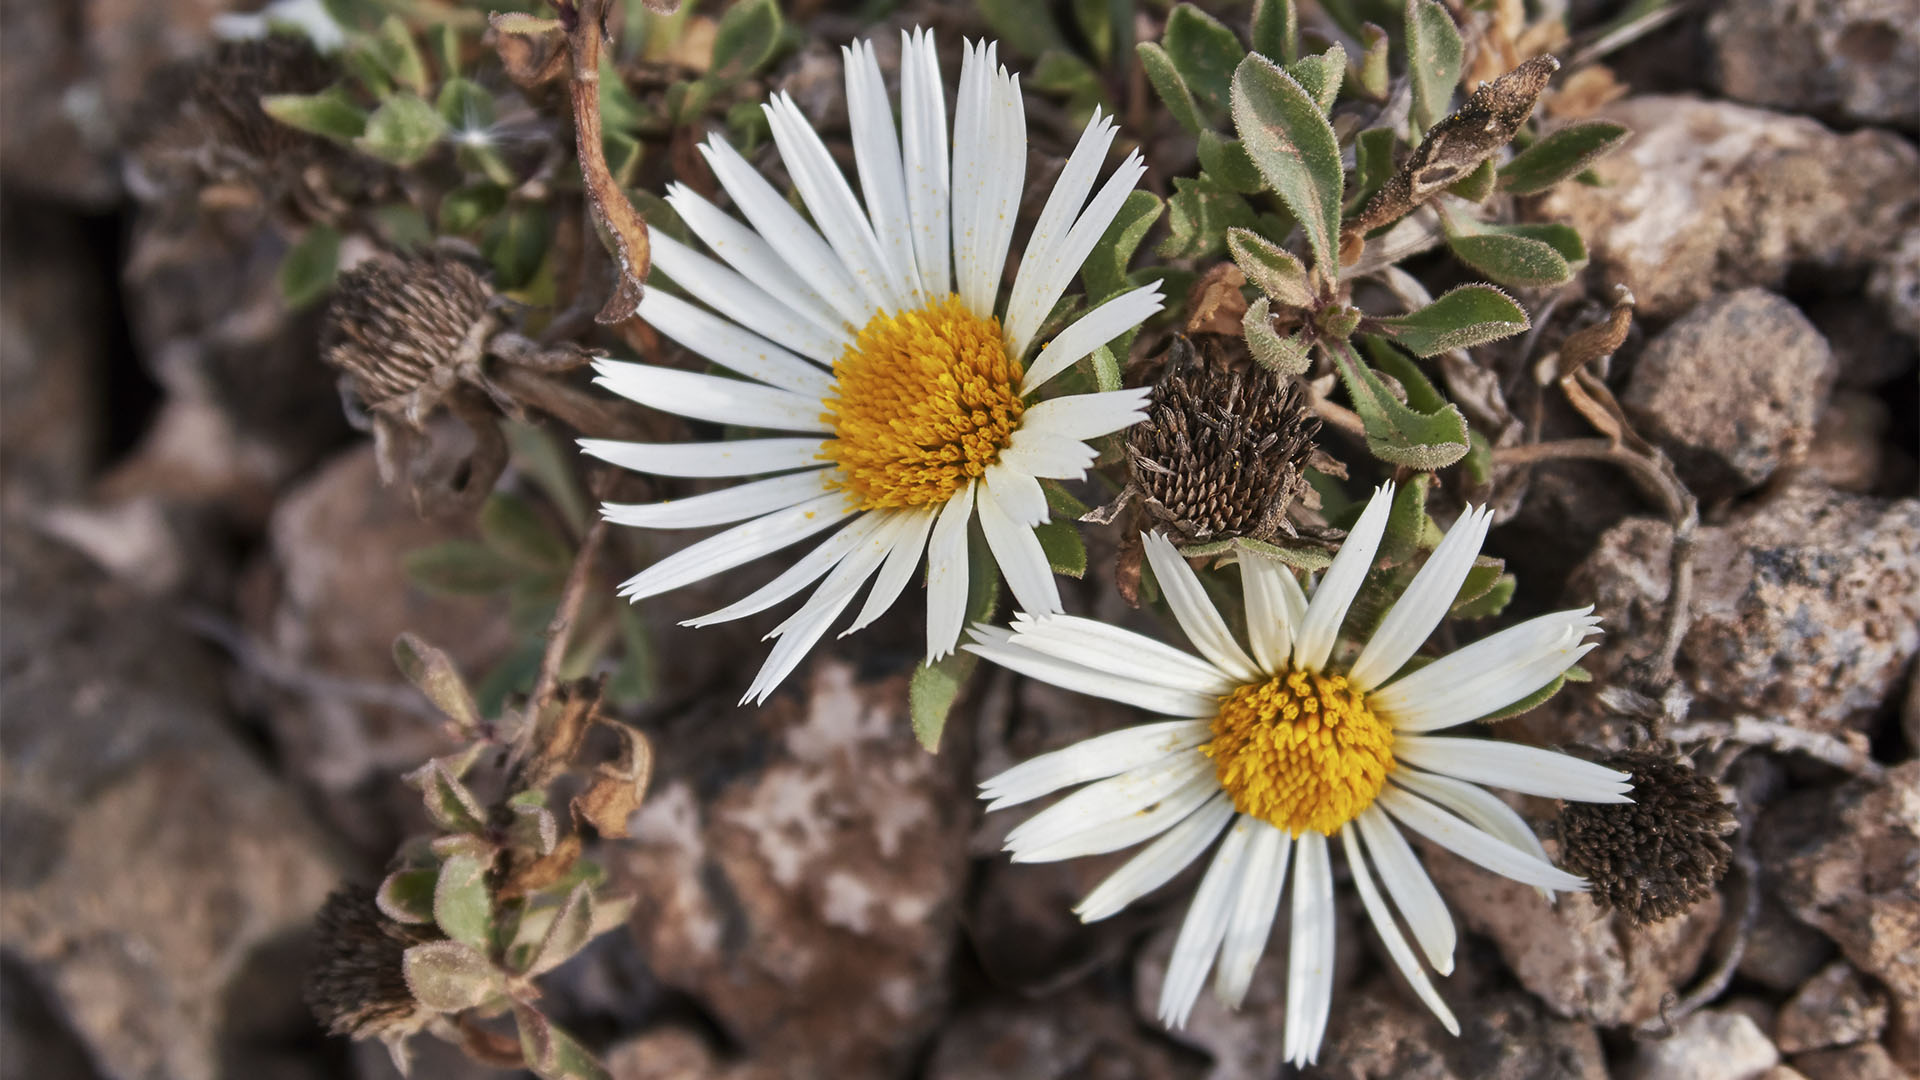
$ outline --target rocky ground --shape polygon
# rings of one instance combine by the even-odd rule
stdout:
[[[433,596],[400,575],[401,554],[471,530],[420,519],[402,491],[380,487],[369,443],[349,430],[316,352],[315,314],[287,311],[272,283],[280,240],[227,218],[184,234],[142,207],[120,153],[137,136],[143,84],[161,62],[200,51],[223,0],[65,4],[0,3],[0,553],[0,1077],[133,1080],[389,1078],[385,1051],[324,1037],[299,999],[311,915],[338,882],[369,879],[422,817],[397,774],[445,747],[420,702],[393,672],[388,643],[412,629],[484,672],[512,648],[504,602]],[[1564,305],[1630,286],[1641,316],[1606,377],[1639,429],[1668,452],[1701,502],[1692,623],[1678,652],[1692,735],[1737,805],[1739,862],[1716,896],[1679,919],[1636,929],[1578,897],[1549,910],[1533,893],[1442,855],[1429,864],[1465,932],[1458,970],[1442,985],[1464,1028],[1450,1039],[1380,958],[1353,902],[1344,913],[1332,1025],[1314,1077],[1438,1080],[1891,1080],[1920,1073],[1920,379],[1919,23],[1903,0],[1697,4],[1644,47],[1612,58],[1616,91],[1579,106],[1637,131],[1592,185],[1564,184],[1527,213],[1577,224],[1594,257]],[[1012,867],[994,854],[1010,821],[983,818],[970,792],[981,776],[1124,721],[1124,711],[993,671],[964,702],[937,757],[918,748],[905,715],[913,636],[903,614],[817,655],[764,709],[733,708],[760,627],[666,633],[699,595],[657,604],[654,697],[634,714],[661,755],[634,837],[600,856],[641,899],[631,924],[551,979],[550,1012],[600,1050],[619,1080],[786,1077],[1263,1078],[1279,1076],[1284,968],[1270,957],[1238,1014],[1203,996],[1190,1026],[1170,1035],[1153,1022],[1153,1002],[1187,889],[1176,884],[1108,922],[1081,927],[1068,911],[1109,862]],[[1522,576],[1516,611],[1594,602],[1609,634],[1589,660],[1597,685],[1657,650],[1671,530],[1624,472],[1570,462],[1539,467],[1489,540]],[[1547,743],[1622,737],[1584,686],[1503,732]],[[423,1040],[416,1076],[476,1076],[482,1070]],[[1122,617],[1120,601],[1090,575],[1068,608]],[[1545,431],[1586,434],[1549,409]]]

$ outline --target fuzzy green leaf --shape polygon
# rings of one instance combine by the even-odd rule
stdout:
[[[436,107],[449,128],[458,132],[484,132],[495,123],[495,109],[492,97],[480,84],[464,78],[455,78],[447,81],[441,88],[435,100]]]
[[[1369,334],[1364,340],[1368,356],[1374,367],[1393,377],[1405,391],[1407,405],[1417,411],[1430,413],[1442,410],[1448,402],[1416,363],[1384,337]]]
[[[538,975],[557,967],[575,955],[591,940],[594,921],[594,904],[590,887],[584,883],[575,886],[553,918],[545,935],[529,959],[524,975]]]
[[[1069,521],[1049,521],[1033,528],[1054,573],[1078,579],[1084,576],[1087,566],[1088,557],[1085,545],[1073,523]]]
[[[1207,175],[1195,178],[1173,177],[1175,194],[1168,202],[1168,235],[1158,247],[1158,254],[1166,258],[1201,257],[1224,250],[1226,230],[1236,226],[1252,228],[1257,222],[1252,208],[1244,197],[1227,189]]]
[[[427,924],[433,922],[433,899],[439,868],[436,866],[395,871],[384,878],[375,894],[376,907],[387,917],[402,924]]]
[[[1302,227],[1322,273],[1333,277],[1338,271],[1335,243],[1338,233],[1343,178],[1338,145],[1329,122],[1309,93],[1293,78],[1259,54],[1251,54],[1240,65],[1233,79],[1233,115],[1240,138],[1257,167]]]
[[[948,715],[963,685],[976,666],[978,658],[972,653],[956,652],[944,658],[916,669],[909,686],[909,703],[914,733],[927,752],[937,752]]]
[[[398,15],[390,14],[380,24],[373,39],[373,47],[379,62],[396,83],[420,95],[426,95],[429,85],[425,61],[404,21]]]
[[[1255,50],[1277,64],[1284,65],[1294,62],[1300,54],[1299,24],[1297,8],[1293,0],[1255,0],[1250,26],[1252,43]]]
[[[1458,28],[1444,6],[1434,0],[1408,0],[1405,23],[1406,44],[1413,95],[1412,118],[1420,131],[1430,128],[1449,113],[1453,94],[1462,74],[1464,47]]]
[[[1194,95],[1212,109],[1223,112],[1228,108],[1230,89],[1235,69],[1246,52],[1233,31],[1211,16],[1189,3],[1179,3],[1169,13],[1161,43],[1169,57]]]
[[[418,687],[441,712],[467,731],[477,730],[481,719],[467,683],[448,655],[411,632],[403,632],[393,643],[393,652],[396,663],[404,677]]]
[[[1141,42],[1136,47],[1136,53],[1151,84],[1176,121],[1190,133],[1197,133],[1208,126],[1202,117],[1192,91],[1161,44],[1153,42]]]
[[[1446,237],[1448,245],[1457,257],[1498,284],[1516,287],[1532,287],[1562,284],[1572,279],[1573,271],[1564,258],[1549,244],[1533,238],[1488,231],[1481,233],[1449,232]]]
[[[1577,666],[1568,672],[1556,678],[1540,689],[1516,702],[1477,718],[1477,723],[1490,723],[1526,713],[1540,706],[1557,694],[1568,681],[1586,681],[1574,677],[1574,672],[1581,670]]]
[[[1241,228],[1227,230],[1227,245],[1232,258],[1249,282],[1282,306],[1304,308],[1313,304],[1314,296],[1305,267],[1297,257],[1253,231]]]
[[[1482,202],[1491,195],[1494,190],[1496,177],[1496,167],[1492,158],[1487,158],[1481,162],[1468,174],[1447,187],[1448,193],[1465,200],[1476,203]]]
[[[485,952],[490,948],[493,928],[492,900],[488,890],[486,862],[474,855],[456,853],[443,862],[436,885],[434,901],[434,921],[448,938]]]
[[[543,1080],[612,1080],[611,1074],[578,1042],[529,1005],[515,1002],[513,1012],[526,1066]]]
[[[438,209],[439,230],[444,233],[459,234],[471,233],[504,207],[508,196],[507,189],[501,185],[482,181],[457,188],[442,197]]]
[[[1451,403],[1435,413],[1419,413],[1396,399],[1384,382],[1344,347],[1334,350],[1334,359],[1338,372],[1363,423],[1369,449],[1378,459],[1430,472],[1452,464],[1465,455],[1469,447],[1466,419]]]
[[[1313,100],[1323,115],[1331,110],[1346,75],[1346,55],[1343,47],[1336,42],[1323,53],[1302,58],[1283,69],[1297,81]]]
[[[1609,121],[1591,120],[1568,125],[1540,139],[1519,153],[1499,171],[1499,188],[1509,193],[1523,195],[1544,191],[1566,178],[1578,174],[1595,160],[1616,149],[1630,137],[1631,131],[1623,125]]]
[[[1517,587],[1517,578],[1512,574],[1498,574],[1485,591],[1472,599],[1457,601],[1450,611],[1451,617],[1469,619],[1486,618],[1499,615],[1511,600]]]
[[[328,226],[314,226],[288,250],[279,267],[278,282],[282,294],[289,308],[300,309],[312,304],[330,291],[337,274],[341,235]]]
[[[421,791],[428,814],[439,828],[446,832],[480,834],[486,830],[486,814],[477,800],[441,759],[435,759],[406,775],[406,780]]]
[[[572,551],[566,541],[541,517],[527,500],[507,493],[495,493],[483,503],[478,519],[479,532],[487,545],[507,559],[532,569],[543,570],[565,570],[572,564]]]
[[[1387,32],[1376,24],[1368,23],[1363,26],[1361,36],[1362,54],[1355,63],[1351,75],[1362,93],[1375,101],[1385,101],[1391,90],[1389,63],[1391,41]]]
[[[1036,58],[1047,51],[1067,48],[1067,44],[1051,11],[1044,7],[1037,7],[1028,0],[978,0],[975,7],[993,32],[993,36],[1006,47],[1029,58]],[[1003,51],[1002,60],[1007,60]]]
[[[444,1013],[454,1013],[479,1006],[500,993],[503,988],[501,976],[482,953],[458,941],[435,941],[409,947],[402,955],[402,974],[414,999],[427,1008]]]
[[[1087,361],[1091,368],[1097,391],[1106,392],[1122,389],[1121,378],[1118,361],[1113,351],[1105,345],[1091,352]]]
[[[1494,287],[1483,285],[1465,285],[1450,291],[1416,312],[1376,320],[1386,334],[1418,356],[1426,357],[1457,348],[1465,348],[1524,332],[1530,324],[1525,312],[1510,298]]]
[[[1265,190],[1264,178],[1255,166],[1238,139],[1230,139],[1210,129],[1200,131],[1197,148],[1198,157],[1205,174],[1228,189],[1241,194],[1252,194]]]
[[[407,552],[401,558],[402,572],[413,585],[432,593],[457,596],[489,595],[505,589],[521,576],[522,570],[485,544],[464,540],[454,540]]]
[[[1039,482],[1042,487],[1051,514],[1064,521],[1077,521],[1089,512],[1089,507],[1065,488],[1060,480],[1043,478]]]
[[[1388,128],[1374,128],[1361,131],[1354,140],[1356,162],[1353,181],[1344,204],[1345,208],[1351,210],[1359,209],[1393,176],[1396,168],[1393,155],[1396,140],[1393,130]]]
[[[481,240],[481,248],[493,269],[497,283],[504,289],[520,288],[532,280],[547,255],[552,236],[551,209],[546,204],[514,203],[492,219]]]
[[[707,77],[724,86],[730,86],[750,76],[770,60],[779,44],[783,25],[782,13],[776,0],[740,0],[724,12],[715,31],[711,65]]]
[[[410,93],[397,93],[384,101],[368,119],[364,133],[353,142],[356,147],[366,153],[403,168],[417,164],[431,152],[448,130],[446,122],[434,107],[423,99]]]
[[[313,94],[285,94],[264,96],[261,100],[262,109],[276,121],[297,129],[343,143],[349,143],[364,133],[368,117],[367,112],[350,101],[342,89],[335,87]]]
[[[1265,296],[1253,300],[1243,318],[1243,332],[1254,360],[1283,378],[1304,375],[1310,366],[1311,342],[1302,331],[1283,337],[1271,325],[1269,301]]]

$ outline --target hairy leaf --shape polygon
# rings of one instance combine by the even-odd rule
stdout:
[[[1337,142],[1329,122],[1309,93],[1296,80],[1259,54],[1250,54],[1240,65],[1233,78],[1233,117],[1243,145],[1272,188],[1302,226],[1322,274],[1337,276],[1336,239],[1338,233],[1343,177]]]
[[[1176,121],[1190,133],[1197,133],[1208,126],[1200,114],[1198,105],[1191,89],[1162,45],[1154,42],[1142,42],[1136,46],[1136,52],[1149,81]]]
[[[1343,346],[1333,351],[1336,368],[1363,423],[1369,451],[1384,461],[1425,471],[1437,470],[1460,460],[1469,449],[1465,417],[1451,403],[1435,413],[1419,413],[1396,399],[1385,383]]]
[[[1458,29],[1443,5],[1433,0],[1408,0],[1405,23],[1409,71],[1413,94],[1412,118],[1421,132],[1432,127],[1448,114],[1452,96],[1461,76],[1464,46]]]
[[[454,1013],[483,1004],[503,990],[501,977],[484,955],[467,945],[454,941],[435,941],[412,946],[402,955],[402,974],[412,995],[420,1004],[438,1012]]]
[[[1210,108],[1222,112],[1228,109],[1230,89],[1235,69],[1246,52],[1232,30],[1190,3],[1179,3],[1169,13],[1161,42],[1168,56],[1193,94]]]
[[[1526,330],[1530,324],[1525,312],[1509,297],[1495,288],[1484,285],[1465,285],[1450,291],[1416,312],[1376,320],[1386,334],[1418,356],[1426,357],[1457,348],[1464,348],[1510,336]]]
[[[1519,153],[1499,171],[1500,190],[1521,195],[1538,193],[1583,170],[1593,161],[1618,148],[1632,133],[1624,125],[1604,120],[1591,120],[1568,125],[1540,139]]]
[[[1234,261],[1248,280],[1274,301],[1288,307],[1303,308],[1313,304],[1314,296],[1306,270],[1297,257],[1251,230],[1240,228],[1227,230],[1228,249]]]

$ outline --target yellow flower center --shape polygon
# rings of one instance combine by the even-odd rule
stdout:
[[[945,503],[970,479],[980,477],[1007,445],[1025,408],[1016,389],[1022,367],[1005,353],[999,320],[971,314],[955,294],[944,299],[914,311],[876,314],[834,364],[836,396],[826,401],[822,419],[833,425],[834,437],[823,444],[822,457],[839,465],[832,483],[855,497],[861,510]]]
[[[1324,676],[1295,671],[1224,694],[1212,726],[1213,738],[1202,751],[1214,760],[1218,780],[1232,798],[1237,809],[1297,835],[1309,828],[1330,836],[1374,801],[1394,765],[1392,729],[1370,710],[1362,693],[1350,688],[1344,675]]]

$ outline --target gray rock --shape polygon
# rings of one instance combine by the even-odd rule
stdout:
[[[1668,1039],[1640,1043],[1625,1077],[1634,1080],[1758,1080],[1779,1063],[1779,1053],[1752,1019],[1741,1013],[1723,1010],[1701,1010],[1686,1018]]]
[[[1762,864],[1774,881],[1776,894],[1794,915],[1830,936],[1854,967],[1884,984],[1892,995],[1889,1050],[1907,1068],[1920,1068],[1920,760],[1889,769],[1880,781],[1855,780],[1829,791],[1805,791],[1770,807],[1756,832]]]
[[[1866,724],[1895,691],[1920,647],[1920,499],[1889,500],[1842,494],[1811,486],[1792,486],[1726,524],[1703,526],[1696,535],[1693,619],[1677,660],[1691,690],[1719,707],[1781,718],[1811,730],[1833,733]],[[1643,660],[1655,651],[1668,587],[1670,529],[1658,521],[1631,519],[1610,530],[1568,582],[1567,595],[1595,604],[1609,639],[1585,661],[1601,683],[1624,664]]]
[[[1867,1043],[1859,1045],[1802,1054],[1793,1058],[1792,1065],[1808,1080],[1910,1080],[1915,1073],[1901,1067],[1888,1050],[1879,1044]]]
[[[1643,317],[1673,318],[1713,294],[1749,286],[1780,288],[1790,268],[1863,271],[1911,225],[1920,206],[1920,188],[1913,183],[1920,157],[1911,144],[1888,132],[1867,130],[1841,135],[1807,118],[1681,96],[1643,96],[1612,103],[1598,114],[1631,127],[1636,135],[1625,148],[1595,164],[1603,185],[1561,184],[1539,202],[1540,217],[1573,225],[1589,243],[1594,263],[1607,281],[1625,283],[1634,291]]]
[[[1909,229],[1904,232],[1893,246],[1877,262],[1868,280],[1867,291],[1894,327],[1911,338],[1920,338],[1920,229]]]
[[[1834,377],[1831,351],[1817,329],[1788,301],[1763,289],[1751,288],[1707,299],[1648,343],[1634,369],[1622,401],[1644,434],[1665,447],[1696,496],[1711,501],[1754,489],[1780,467],[1806,451]]]
[[[1884,993],[1866,983],[1855,968],[1841,960],[1825,968],[1809,981],[1782,1007],[1774,1022],[1774,1040],[1783,1053],[1792,1054],[1876,1040],[1887,1024],[1888,1008]]]
[[[1822,411],[1814,427],[1813,439],[1802,462],[1802,475],[1834,489],[1859,494],[1868,494],[1880,487],[1887,460],[1886,442],[1892,411],[1882,397],[1854,391],[1842,391],[1835,394]]]
[[[1719,87],[1728,97],[1745,102],[1858,123],[1920,128],[1920,24],[1910,3],[1893,0],[1729,0],[1707,22],[1707,34],[1714,51]]]
[[[1334,1013],[1319,1065],[1304,1071],[1312,1080],[1606,1080],[1608,1073],[1599,1038],[1591,1026],[1553,1016],[1536,998],[1510,989],[1475,995],[1468,1001],[1455,1001],[1462,1030],[1457,1038],[1451,1035],[1420,1005],[1382,979]]]
[[[0,481],[9,497],[71,498],[80,494],[95,462],[103,402],[97,400],[101,366],[107,347],[104,330],[106,268],[93,264],[84,235],[74,222],[55,215],[9,212],[4,226],[9,240],[0,250]]]
[[[1164,1037],[1137,1023],[1125,1004],[1084,988],[1038,998],[997,999],[959,1014],[945,1024],[925,1073],[927,1080],[1184,1080],[1201,1076],[1204,1070],[1188,1056],[1178,1053]]]
[[[1739,975],[1782,994],[1791,993],[1814,976],[1835,953],[1833,943],[1817,930],[1796,919],[1771,897],[1763,895],[1738,970]]]
[[[6,672],[0,727],[8,754],[0,764],[0,845],[7,853],[0,879],[0,932],[105,1074],[120,1078],[207,1080],[226,1075],[284,1076],[276,1055],[261,1059],[243,1046],[250,1037],[313,1038],[294,980],[282,978],[273,993],[235,992],[270,955],[284,976],[312,914],[338,876],[321,838],[295,800],[230,733],[210,660],[165,610],[147,605],[39,539],[10,531],[0,575],[0,604],[10,613],[0,658]]]

